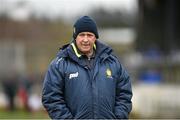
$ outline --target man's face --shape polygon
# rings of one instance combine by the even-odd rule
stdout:
[[[76,44],[78,48],[82,53],[87,54],[91,53],[93,50],[93,46],[96,40],[96,38],[94,34],[90,32],[82,32],[78,34],[76,40]]]

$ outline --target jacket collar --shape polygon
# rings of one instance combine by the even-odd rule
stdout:
[[[79,59],[82,55],[76,46],[74,42],[72,42],[71,45],[74,51],[75,54]],[[94,50],[96,50],[96,44],[94,44]]]
[[[70,42],[72,43],[63,46],[58,53],[58,55],[56,56],[62,57],[66,57],[71,59],[79,63],[82,55],[80,53],[78,49],[74,43],[75,42]],[[100,59],[104,60],[112,53],[112,49],[110,47],[103,43],[98,40],[96,40],[94,47],[95,51],[96,49],[95,54],[95,58],[97,59],[101,58]]]

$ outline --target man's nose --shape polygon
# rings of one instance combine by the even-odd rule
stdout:
[[[88,41],[88,37],[89,36],[85,35],[83,40],[85,41],[83,42],[87,42]]]

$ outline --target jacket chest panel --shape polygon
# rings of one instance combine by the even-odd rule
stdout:
[[[105,95],[110,95],[115,96],[111,94],[114,93],[115,93],[116,84],[117,78],[115,72],[116,74],[116,68],[112,67],[111,64],[103,64],[105,65],[101,65],[99,68],[99,72],[97,76],[97,83],[96,81],[98,88],[98,92],[101,94],[99,95],[107,94]]]

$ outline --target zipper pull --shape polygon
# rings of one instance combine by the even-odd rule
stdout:
[[[88,70],[89,69],[87,65],[84,67],[84,68]]]

